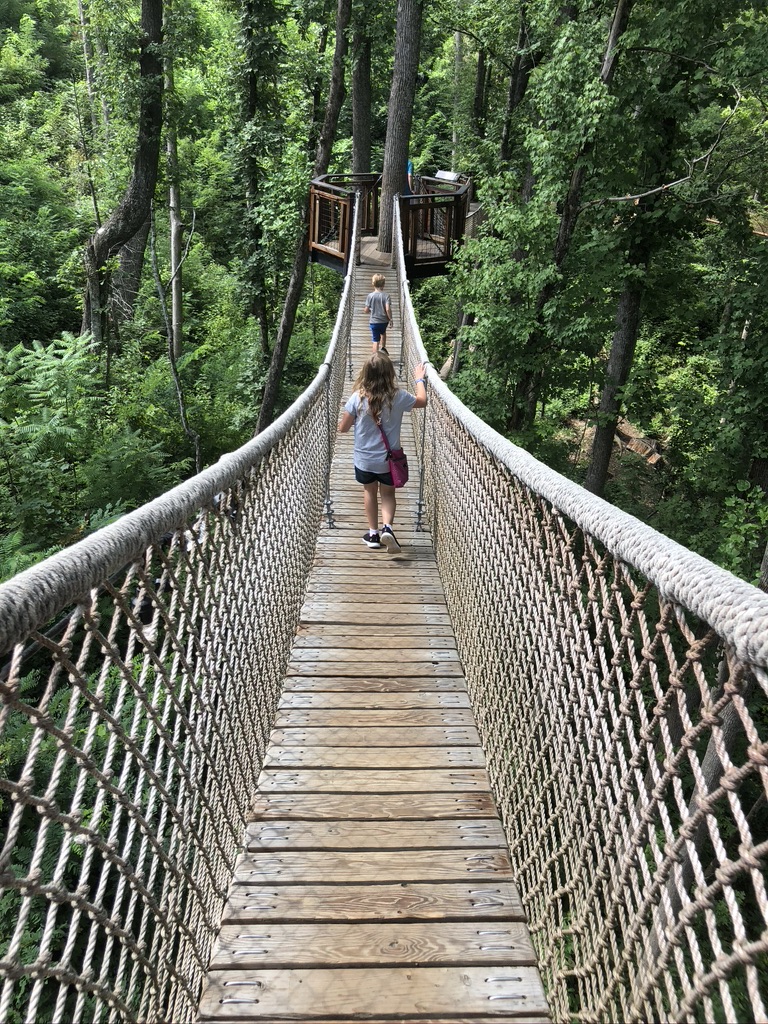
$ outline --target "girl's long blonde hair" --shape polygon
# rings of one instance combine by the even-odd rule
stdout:
[[[378,422],[385,404],[391,408],[397,388],[394,365],[386,352],[381,351],[372,355],[368,361],[362,366],[355,383],[355,388],[362,398],[367,399],[369,412],[376,422]]]

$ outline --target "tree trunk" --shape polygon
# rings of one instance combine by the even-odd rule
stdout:
[[[614,331],[598,413],[598,421],[593,443],[591,459],[584,485],[587,490],[602,497],[607,477],[621,401],[621,392],[628,378],[633,362],[640,322],[640,309],[645,289],[644,276],[631,276],[626,279],[619,300]],[[642,266],[647,269],[649,258],[646,253]]]
[[[174,350],[174,341],[172,323],[168,311],[166,297],[166,291],[162,283],[159,270],[153,217],[151,223],[151,249],[153,274],[165,326],[167,351],[179,412],[182,429],[193,446],[195,462],[195,472],[200,473],[202,469],[202,459],[200,435],[190,426],[187,415],[187,409],[184,391],[178,369],[176,356]]]
[[[662,227],[655,226],[651,216],[658,207],[658,196],[653,195],[640,202],[629,226],[629,246],[627,257],[630,273],[626,276],[617,309],[616,320],[599,408],[591,459],[584,484],[586,489],[601,496],[605,486],[621,401],[621,393],[631,372],[640,325],[640,309],[646,286],[646,273],[655,248],[659,246],[665,233]],[[647,178],[652,186],[661,185],[667,177],[670,156],[673,150],[677,124],[673,117],[661,118],[658,135],[649,143],[648,164],[654,168]]]
[[[512,151],[511,140],[511,130],[513,114],[522,101],[526,91],[535,60],[535,56],[528,43],[527,4],[523,3],[520,10],[518,37],[514,64],[510,78],[500,144],[500,159],[506,163],[510,160]]]
[[[393,75],[388,107],[388,120],[384,154],[378,245],[379,251],[392,252],[392,218],[395,195],[403,193],[406,182],[406,172],[421,42],[422,0],[398,0],[397,21]]]
[[[260,432],[271,422],[276,399],[306,275],[309,247],[306,202],[301,217],[299,239],[262,400],[256,432]],[[344,69],[347,50],[347,33],[351,16],[351,0],[338,0],[336,23],[336,41],[331,79],[324,120],[319,135],[315,163],[312,174],[313,179],[327,172],[340,111],[344,98]]]
[[[122,246],[118,259],[118,266],[113,276],[111,293],[110,314],[116,329],[132,319],[141,282],[146,249],[150,228],[150,219],[148,218],[131,239]]]
[[[463,60],[463,34],[457,30],[454,34],[454,70],[453,93],[453,117],[451,171],[456,171],[460,161],[460,142],[461,134],[459,128],[461,112],[461,83]]]
[[[485,48],[481,47],[478,51],[473,106],[473,130],[478,137],[483,137],[484,133],[486,114],[486,90],[488,74],[487,61]]]
[[[768,541],[763,554],[758,585],[759,589],[765,592],[768,592]]]
[[[354,174],[367,174],[371,172],[371,104],[372,100],[371,63],[372,45],[364,24],[360,24],[355,29],[353,49],[354,53],[352,72],[352,103],[353,143],[352,170]]]
[[[87,0],[78,0],[78,13],[83,53],[87,92],[89,97],[90,117],[93,128],[95,132],[100,128],[96,111],[96,99],[97,95],[94,65],[96,61],[91,33],[92,29]],[[109,125],[110,112],[106,100],[102,95],[101,102],[101,112],[102,126],[106,134]],[[97,34],[95,35],[98,63],[103,64],[104,60],[104,49]]]
[[[327,48],[329,30],[324,18],[324,23],[321,29],[318,48],[317,70],[315,76],[312,91],[312,101],[309,119],[309,129],[307,141],[307,153],[309,158],[316,152],[318,143],[319,121],[322,96],[323,79],[322,74],[323,57]]]
[[[171,107],[167,120],[166,133],[166,155],[168,183],[171,312],[170,326],[174,359],[178,359],[182,355],[183,339],[182,239],[183,231],[181,208],[176,120],[174,111]],[[175,87],[174,76],[174,59],[172,53],[165,58],[165,95],[173,104]],[[170,15],[170,1],[167,14]]]
[[[78,0],[78,10],[82,48],[83,52],[85,76],[89,105],[89,112],[91,124],[94,132],[98,131],[98,119],[96,113],[96,93],[93,66],[93,49],[90,37],[90,25],[87,11],[83,0]]]
[[[578,217],[582,187],[588,171],[587,157],[595,147],[594,137],[582,142],[577,153],[568,189],[562,205],[562,211],[558,233],[553,252],[553,261],[556,267],[561,267],[568,253]],[[617,45],[628,24],[634,0],[618,0],[614,13],[601,69],[600,82],[609,89],[614,76],[618,59]],[[558,286],[553,282],[544,286],[537,302],[537,311],[541,310]]]
[[[758,457],[753,459],[749,474],[749,480],[759,486],[767,496],[768,494],[768,458],[762,457]],[[758,588],[768,593],[768,540],[762,558],[758,584]]]
[[[245,269],[250,310],[259,327],[259,343],[262,356],[268,357],[270,353],[270,320],[268,310],[268,295],[263,246],[263,227],[260,210],[260,196],[263,184],[262,160],[268,145],[264,138],[263,127],[265,120],[277,125],[280,118],[274,81],[270,70],[285,58],[277,36],[280,17],[273,3],[262,0],[243,0],[241,21],[244,76],[242,91],[244,129],[240,134],[240,142],[247,216],[243,225],[243,239],[246,256]]]
[[[142,0],[141,24],[143,32],[140,42],[139,64],[141,81],[138,136],[132,174],[121,201],[105,223],[96,230],[87,243],[85,259],[86,264],[87,284],[84,306],[83,333],[90,331],[97,347],[107,344],[109,331],[108,314],[110,283],[106,266],[110,258],[117,254],[123,245],[133,238],[149,217],[157,178],[162,126],[163,69],[160,53],[162,38],[163,0]]]

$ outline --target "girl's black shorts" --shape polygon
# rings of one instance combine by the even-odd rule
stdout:
[[[374,482],[378,482],[387,486],[393,486],[391,473],[378,474],[362,470],[355,466],[355,477],[357,481],[362,484],[370,484]]]

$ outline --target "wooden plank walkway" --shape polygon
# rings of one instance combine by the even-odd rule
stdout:
[[[415,532],[418,490],[415,478],[399,495],[395,530],[404,550],[399,555],[365,548],[361,487],[353,481],[351,433],[339,437],[332,473],[335,527],[322,529],[283,694],[254,803],[253,816],[231,890],[200,1011],[200,1021],[403,1022],[547,1022],[548,1009],[485,768],[429,535]],[[370,354],[370,335],[363,307],[372,271],[382,264],[368,242],[354,303],[353,356],[356,367]],[[384,265],[395,321],[387,340],[392,358],[399,359],[400,321],[394,270]],[[416,452],[409,416],[403,423],[403,447]]]

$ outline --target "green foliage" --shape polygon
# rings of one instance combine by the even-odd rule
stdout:
[[[12,10],[0,32],[0,136],[4,140],[0,156],[0,345],[6,349],[32,339],[46,340],[62,330],[73,329],[78,320],[77,297],[65,265],[84,235],[75,208],[77,191],[63,167],[71,151],[65,129],[71,117],[66,93],[55,91],[47,95],[48,75],[67,73],[68,68],[60,26],[36,20],[28,13],[20,13],[20,4],[14,19]],[[40,5],[49,19],[58,9],[57,5]]]
[[[724,498],[725,509],[719,531],[719,542],[715,556],[716,561],[734,573],[756,584],[759,579],[759,568],[768,535],[768,498],[759,487],[751,486],[749,481],[743,480],[737,482],[738,493]]]
[[[423,279],[412,286],[411,293],[422,338],[434,366],[439,370],[444,362],[451,354],[453,342],[457,334],[461,313],[450,277],[443,276]]]

